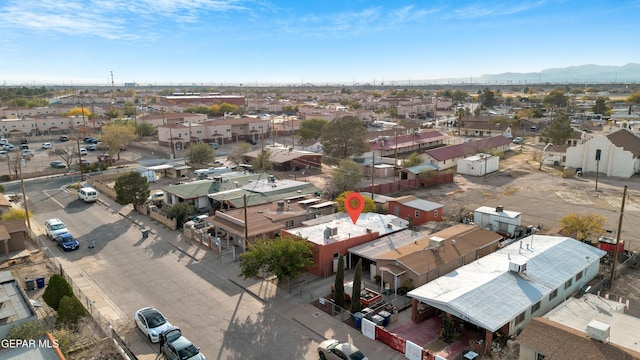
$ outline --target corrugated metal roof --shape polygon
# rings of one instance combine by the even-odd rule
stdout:
[[[410,230],[401,230],[403,231],[396,232],[375,240],[349,249],[349,252],[358,256],[374,261],[380,257],[383,254],[395,249],[397,249],[426,237],[432,231],[424,232],[418,232]]]
[[[534,304],[546,297],[552,291],[560,287],[569,279],[601,258],[606,252],[571,238],[542,235],[532,235],[436,279],[410,292],[408,296],[464,319],[485,329],[496,331]],[[511,262],[527,262],[527,273],[523,275],[509,271],[509,264]]]

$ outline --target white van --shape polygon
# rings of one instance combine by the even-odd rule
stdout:
[[[94,202],[98,200],[98,194],[97,190],[91,187],[82,187],[78,193],[78,198],[82,200],[86,203],[90,202]]]

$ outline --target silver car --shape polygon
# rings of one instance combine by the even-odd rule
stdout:
[[[349,360],[367,360],[368,358],[355,346],[351,344],[346,342],[342,343],[334,339],[322,341],[318,346],[318,350],[319,356],[321,360],[331,359],[342,360],[348,359]]]
[[[173,328],[163,333],[164,341],[162,342],[161,351],[166,360],[206,360],[205,356],[201,353],[199,348],[195,346],[192,342],[182,335],[179,328]]]

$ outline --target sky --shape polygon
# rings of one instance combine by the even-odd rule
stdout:
[[[640,61],[640,48],[637,22],[640,14],[640,0],[601,1],[579,0],[534,1],[502,0],[489,1],[419,0],[341,0],[1,0],[0,5],[0,85],[105,85],[131,83],[160,85],[175,84],[203,85],[324,84],[411,84],[453,78],[470,81],[483,74],[540,72],[545,69],[590,64],[619,66]]]

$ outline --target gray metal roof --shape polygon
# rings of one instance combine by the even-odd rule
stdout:
[[[382,255],[392,250],[400,248],[428,236],[433,231],[425,232],[418,232],[406,229],[401,231],[389,234],[388,235],[370,242],[351,248],[348,251],[353,254],[370,260],[375,261]]]
[[[496,331],[556,289],[560,288],[565,282],[601,258],[607,252],[570,238],[541,235],[532,235],[438,278],[410,292],[408,296],[452,314],[488,330]],[[527,262],[527,271],[525,275],[509,271],[509,262]]]

